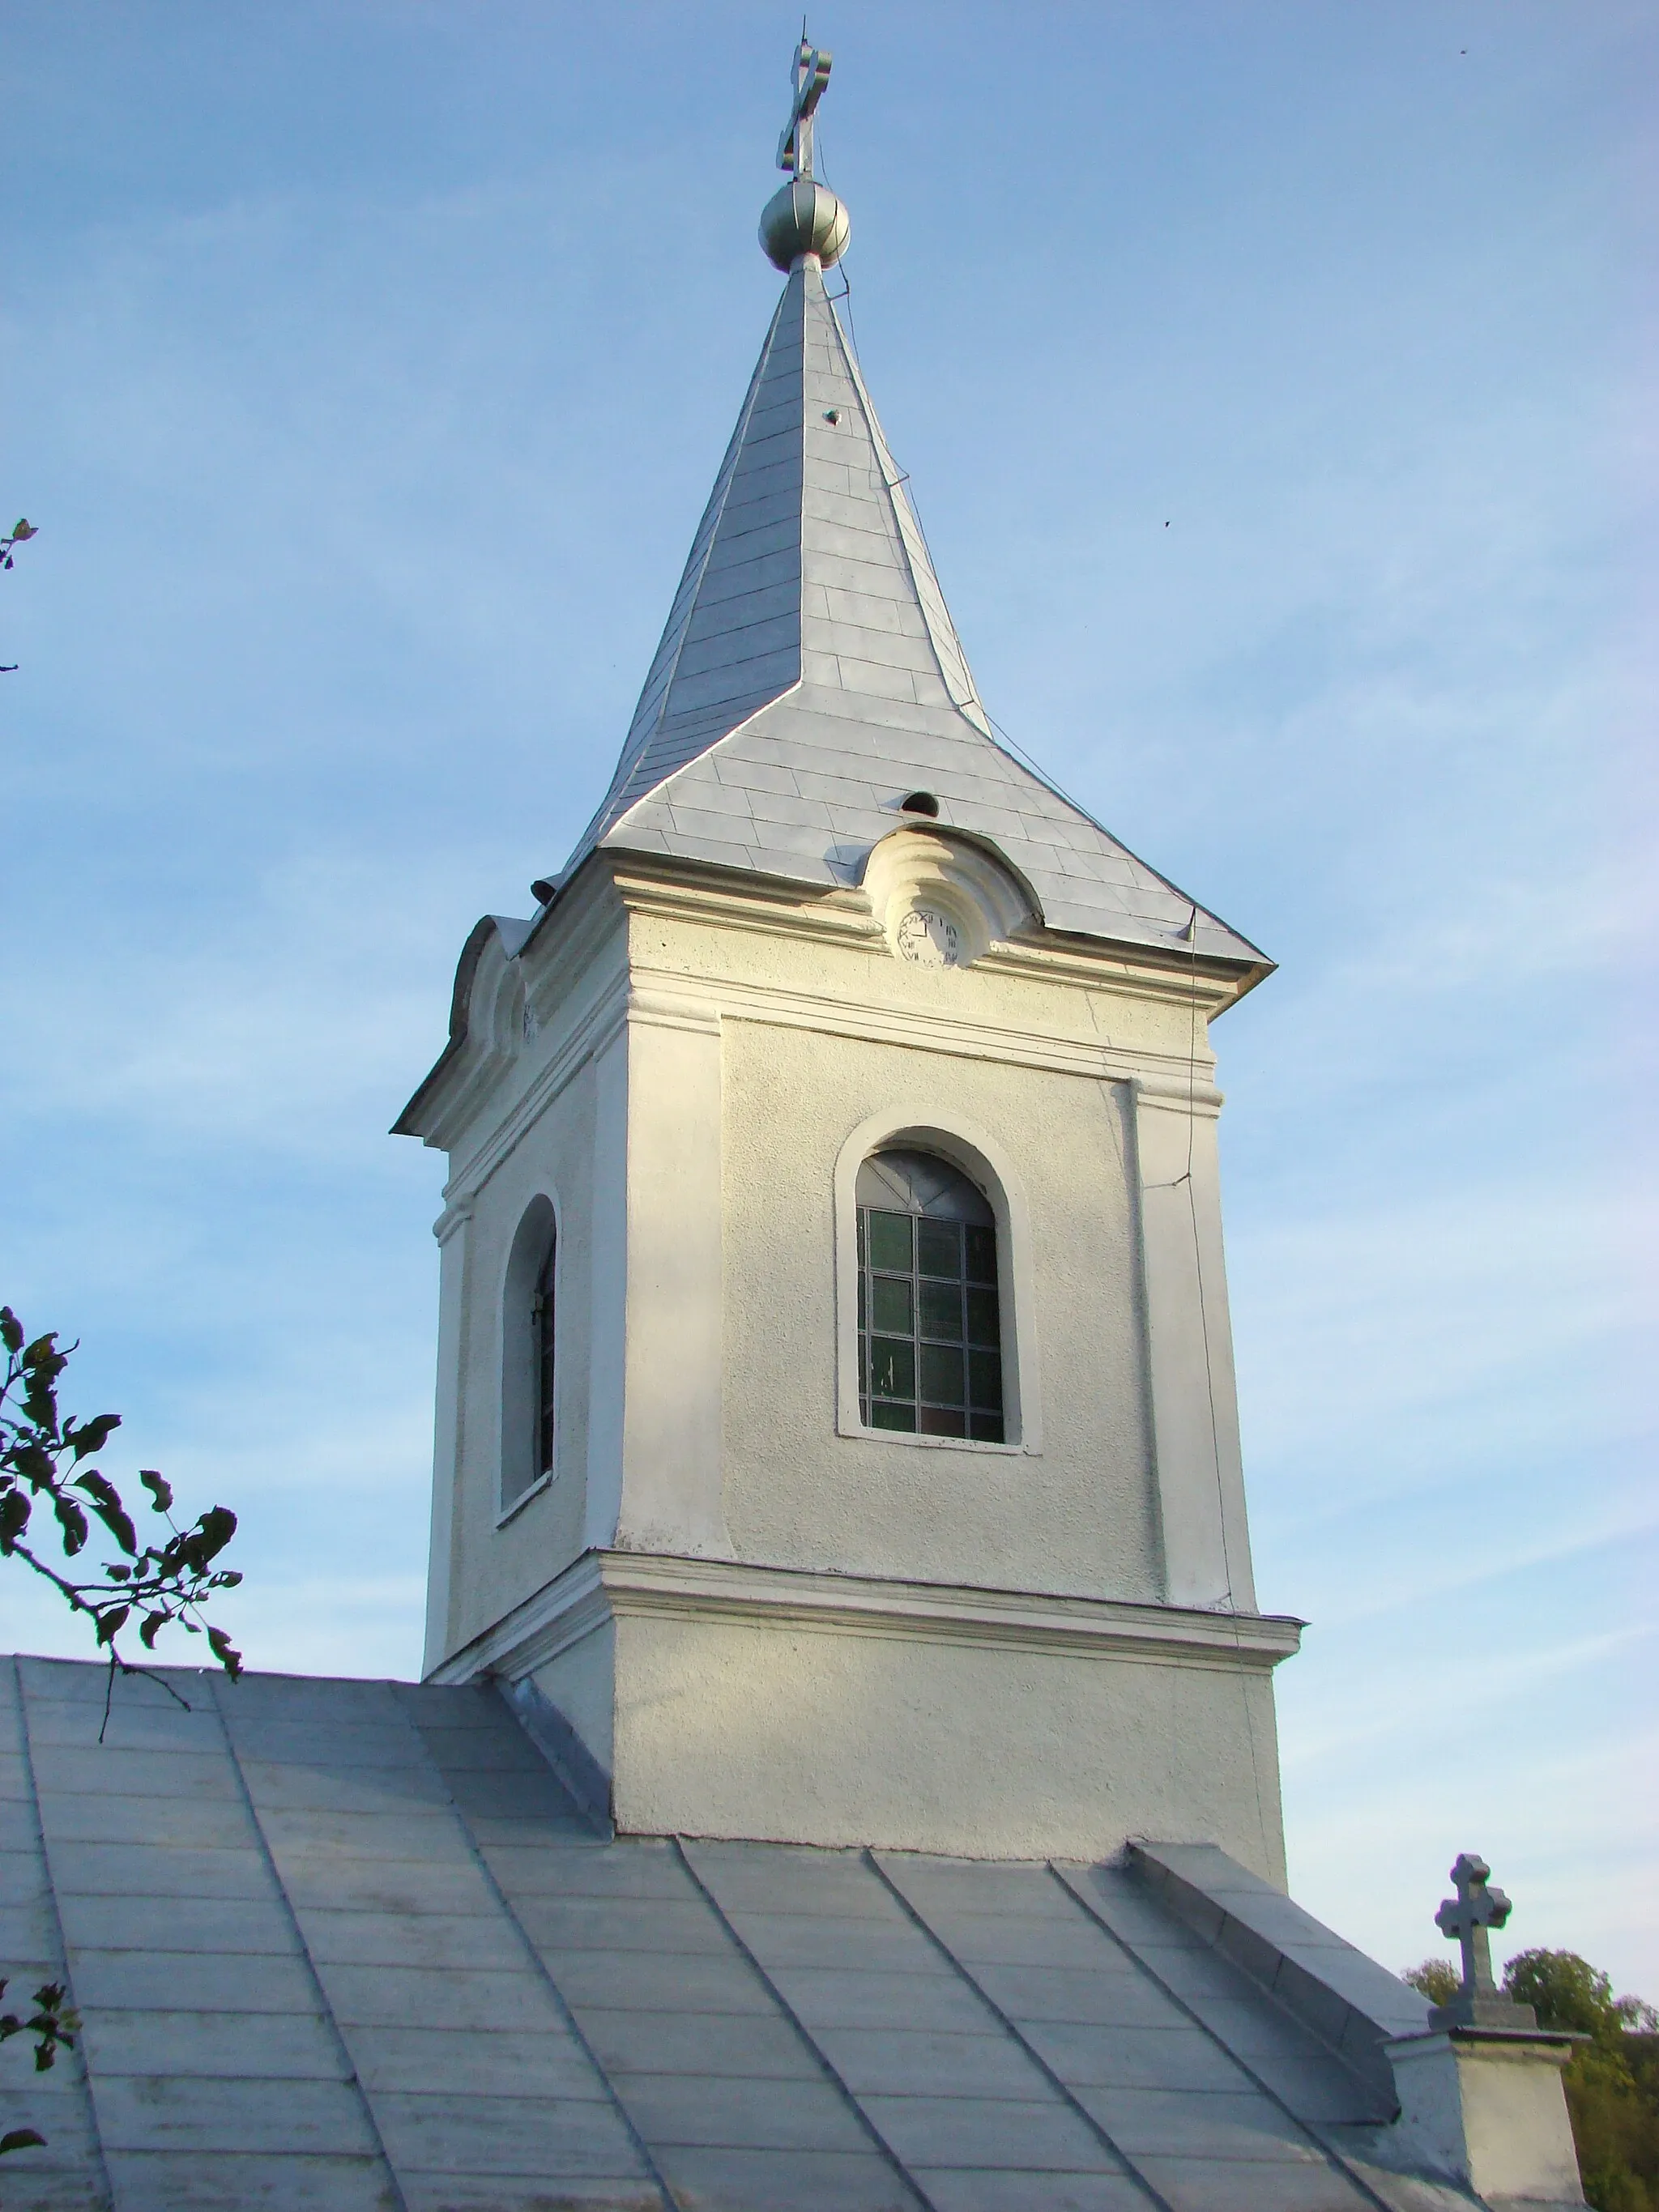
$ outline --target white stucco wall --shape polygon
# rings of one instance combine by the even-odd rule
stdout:
[[[1133,1599],[1161,1595],[1158,1535],[1137,1317],[1134,1234],[1123,1164],[1122,1103],[1109,1087],[1068,1075],[735,1018],[725,1029],[726,1516],[737,1555],[789,1565],[951,1581],[1006,1583]],[[1035,1279],[1030,1284],[1042,1417],[1039,1452],[837,1432],[834,1167],[848,1133],[874,1115],[897,1106],[910,1128],[986,1132],[1017,1165],[1030,1212]]]
[[[861,1844],[988,1857],[1105,1857],[1131,1836],[1213,1842],[1281,1887],[1285,1874],[1271,1686],[1266,1678],[1206,1665],[1149,1663],[869,1635],[625,1618],[617,1622],[614,1800],[618,1826],[632,1831]]]
[[[582,1548],[586,1481],[590,1330],[586,1291],[591,1273],[594,1075],[588,1066],[552,1102],[477,1193],[462,1234],[465,1243],[459,1471],[453,1515],[447,1649],[464,1642],[544,1583]],[[556,1200],[559,1219],[556,1475],[503,1519],[501,1503],[503,1296],[509,1255],[521,1218],[538,1196]]]

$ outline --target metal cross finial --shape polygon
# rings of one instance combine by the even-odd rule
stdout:
[[[802,179],[811,179],[813,173],[813,117],[830,76],[832,56],[811,46],[804,30],[792,64],[791,75],[793,94],[790,118],[779,142],[778,167]]]
[[[1498,1995],[1491,1967],[1489,1929],[1504,1928],[1511,1911],[1510,1900],[1502,1890],[1488,1886],[1492,1869],[1478,1854],[1461,1853],[1449,1872],[1458,1894],[1442,1902],[1436,1914],[1436,1923],[1444,1935],[1461,1942],[1463,1998],[1494,2000]]]

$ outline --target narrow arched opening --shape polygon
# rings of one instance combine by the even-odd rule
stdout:
[[[529,1492],[556,1472],[558,1447],[558,1238],[555,1207],[546,1196],[537,1196],[526,1209],[514,1236],[503,1288],[502,1333],[501,1513],[511,1511]]]

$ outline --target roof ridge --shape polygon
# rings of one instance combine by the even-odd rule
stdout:
[[[885,486],[893,507],[908,568],[947,695],[953,705],[995,743],[989,719],[980,700],[965,653],[945,601],[925,530],[904,487],[911,482],[909,471],[900,470],[889,446],[854,350],[835,311],[835,302],[825,291],[822,296],[840,340],[846,364],[859,394]],[[941,618],[969,697],[956,699],[938,633]],[[922,571],[938,601],[938,617],[928,606],[915,560],[919,548]]]

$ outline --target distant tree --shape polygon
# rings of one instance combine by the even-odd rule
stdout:
[[[69,1358],[51,1332],[31,1340],[9,1307],[0,1309],[0,1559],[18,1559],[50,1583],[93,1632],[94,1647],[108,1657],[105,1723],[117,1674],[150,1672],[122,1653],[118,1639],[136,1615],[138,1643],[150,1652],[161,1629],[174,1622],[191,1634],[205,1634],[213,1658],[234,1680],[242,1662],[225,1631],[203,1620],[200,1607],[213,1593],[236,1586],[241,1576],[216,1564],[236,1529],[235,1515],[216,1505],[184,1531],[172,1520],[172,1489],[155,1469],[140,1471],[149,1509],[166,1523],[166,1539],[143,1546],[120,1492],[109,1478],[89,1463],[119,1424],[118,1415],[101,1414],[85,1423],[59,1413],[56,1388]],[[60,2045],[72,2047],[80,2024],[64,1988],[48,1982],[34,1991],[32,2014],[0,2014],[0,2044],[22,2033],[35,2037],[35,2070],[48,2070]],[[0,2155],[44,2144],[39,2131],[26,2126],[0,2132]],[[118,1555],[96,1566],[80,1564],[90,1540],[100,1530]],[[158,1675],[163,1687],[183,1704],[173,1686]]]
[[[1508,1960],[1504,1969],[1504,1991],[1517,2002],[1534,2006],[1541,2025],[1588,2034],[1604,2045],[1619,2049],[1628,2033],[1659,2032],[1659,2011],[1637,1996],[1614,1997],[1609,1976],[1572,1952],[1534,1948]]]
[[[1609,1977],[1573,1952],[1534,1948],[1512,1957],[1504,1968],[1504,1989],[1515,2000],[1534,2007],[1540,2026],[1575,2032],[1590,2039],[1577,2049],[1565,2072],[1564,2081],[1587,2201],[1598,2212],[1659,2212],[1659,2012],[1634,1996],[1615,1996]]]
[[[1429,1958],[1413,1966],[1402,1970],[1401,1978],[1436,2005],[1445,2005],[1455,1996],[1461,1985],[1460,1972],[1451,1961],[1444,1958]]]

